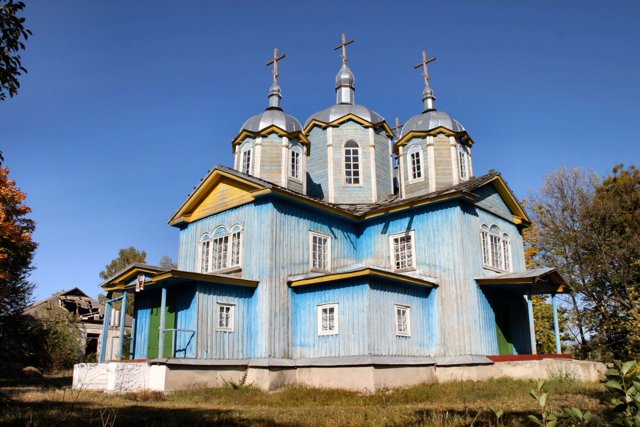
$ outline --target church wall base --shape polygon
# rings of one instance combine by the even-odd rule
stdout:
[[[126,392],[146,390],[171,391],[196,387],[213,387],[250,385],[268,391],[274,391],[285,387],[300,385],[319,388],[338,388],[364,392],[374,392],[381,389],[412,386],[423,383],[441,383],[453,381],[480,381],[502,377],[524,380],[561,378],[587,382],[597,382],[603,379],[606,368],[603,363],[565,359],[553,359],[500,362],[467,362],[463,364],[450,363],[443,359],[441,365],[436,358],[435,363],[419,365],[366,364],[346,366],[324,364],[297,366],[294,361],[282,361],[278,363],[253,363],[249,361],[237,361],[225,365],[223,360],[208,365],[205,361],[194,361],[191,365],[184,359],[175,364],[168,360],[161,362],[113,362],[102,364],[79,364],[74,367],[73,388],[99,390],[110,392]]]

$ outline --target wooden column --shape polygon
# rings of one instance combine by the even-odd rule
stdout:
[[[159,338],[159,348],[158,357],[162,358],[164,354],[164,332],[166,320],[166,301],[167,289],[163,285],[161,292],[161,300],[160,315]]]
[[[104,363],[106,359],[105,357],[106,353],[109,327],[111,314],[111,301],[110,301],[112,293],[107,291],[106,299],[105,316],[104,315],[103,328],[101,338],[102,338],[100,355],[99,359],[99,363]]]
[[[126,329],[126,319],[127,297],[127,290],[124,290],[122,296],[121,312],[120,321],[120,329],[119,352],[119,360],[123,360],[124,342],[125,335]]]
[[[555,339],[556,349],[556,353],[560,354],[561,352],[561,347],[559,331],[559,325],[557,309],[557,305],[556,294],[552,294],[552,303],[553,313],[554,327]]]
[[[533,302],[532,298],[531,289],[529,289],[527,296],[527,300],[529,319],[530,336],[531,346],[531,354],[537,354],[536,343],[535,330],[534,323],[533,306]]]

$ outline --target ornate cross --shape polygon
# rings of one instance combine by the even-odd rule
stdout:
[[[286,54],[282,54],[281,56],[278,56],[278,50],[276,47],[274,50],[274,54],[273,59],[266,63],[267,67],[268,66],[272,64],[274,65],[273,71],[274,81],[277,81],[279,76],[278,69],[278,62],[286,57]]]
[[[355,41],[353,40],[346,41],[346,34],[342,32],[342,43],[335,48],[333,49],[335,50],[342,49],[342,54],[341,56],[343,61],[343,65],[347,63],[347,59],[346,46],[351,44]]]
[[[414,66],[414,69],[420,68],[422,65],[423,69],[423,73],[422,74],[425,80],[425,85],[428,85],[430,78],[427,65],[431,62],[435,61],[437,57],[429,58],[427,56],[427,52],[423,50],[422,54],[423,58],[422,62],[421,62]]]

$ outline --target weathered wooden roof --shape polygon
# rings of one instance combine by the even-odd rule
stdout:
[[[570,288],[560,273],[555,268],[545,267],[516,272],[504,273],[487,276],[479,277],[475,279],[480,286],[487,286],[520,293],[544,294],[563,293],[570,292]]]

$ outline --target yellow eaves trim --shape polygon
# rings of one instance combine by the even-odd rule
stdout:
[[[498,175],[487,182],[486,184],[492,183],[502,198],[513,214],[513,220],[516,225],[522,225],[529,226],[532,222],[502,177]]]
[[[375,124],[364,119],[354,114],[348,114],[343,116],[328,123],[323,122],[315,119],[311,120],[305,127],[303,131],[306,135],[310,132],[313,127],[318,126],[324,129],[328,127],[334,127],[339,125],[349,120],[352,120],[358,123],[367,128],[372,127],[374,128],[381,127],[385,130],[389,137],[393,138],[394,134],[389,126],[386,121]]]
[[[439,134],[443,134],[447,136],[453,136],[458,138],[465,144],[471,147],[474,143],[473,139],[470,137],[466,131],[460,132],[455,132],[449,129],[441,126],[435,128],[428,131],[413,131],[409,132],[401,137],[394,145],[394,150],[397,154],[399,147],[405,145],[414,138],[423,138],[429,136],[435,136]]]
[[[168,270],[159,272],[156,270],[154,276],[146,280],[144,284],[145,287],[153,286],[167,281],[178,282],[192,281],[213,283],[218,284],[256,288],[259,283],[258,281],[223,275],[210,274],[191,272],[179,270]],[[135,284],[129,284],[131,280],[113,280],[113,279],[101,286],[107,291],[111,291],[129,289],[135,288]],[[142,269],[135,268],[131,272],[132,278],[143,273]]]
[[[258,132],[254,132],[246,130],[242,130],[232,141],[232,148],[239,144],[247,138],[265,137],[270,134],[274,133],[281,137],[293,138],[297,139],[301,142],[307,146],[307,150],[311,149],[310,148],[310,142],[305,133],[301,131],[293,132],[287,132],[276,125],[272,125]]]
[[[385,271],[373,268],[362,268],[364,269],[340,273],[331,273],[319,276],[308,278],[292,280],[289,283],[291,287],[296,287],[327,283],[356,277],[369,276],[385,278],[425,287],[437,287],[437,284],[430,281],[413,277],[398,273]]]

